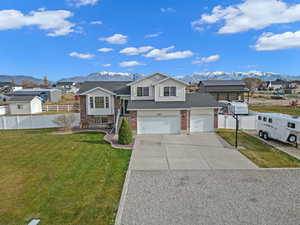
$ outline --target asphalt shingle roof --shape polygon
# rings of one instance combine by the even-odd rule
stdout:
[[[37,96],[31,96],[25,95],[27,96],[13,96],[9,98],[9,101],[12,102],[17,102],[21,101],[24,102],[28,102],[35,98]]]
[[[115,93],[115,94],[122,95],[130,95],[130,87],[126,85],[130,83],[133,81],[88,81],[83,83],[82,83],[78,92],[78,94],[81,94],[88,91],[93,89],[97,87],[100,87]]]
[[[245,85],[244,81],[240,80],[205,80],[200,82],[205,86],[234,86],[238,85],[238,86],[242,85],[240,86],[245,86]]]
[[[218,107],[218,103],[217,102],[210,94],[204,93],[194,93],[192,94],[186,94],[186,101],[162,102],[156,102],[153,100],[139,100],[129,101],[128,105],[128,109],[130,110],[139,109],[186,109],[196,107]]]

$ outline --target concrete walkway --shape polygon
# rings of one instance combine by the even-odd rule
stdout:
[[[236,150],[230,147],[224,146],[225,145],[215,133],[200,133],[202,134],[184,135],[145,135],[137,136],[132,156],[131,169],[134,170],[188,170],[211,169],[252,169],[257,168],[257,166]]]

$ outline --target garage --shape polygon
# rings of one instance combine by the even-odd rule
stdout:
[[[210,132],[214,131],[214,114],[212,109],[208,109],[204,110],[192,110],[190,116],[190,132]]]
[[[180,133],[180,112],[178,111],[138,111],[137,120],[137,133],[140,134],[176,134]]]

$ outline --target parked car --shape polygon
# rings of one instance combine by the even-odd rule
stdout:
[[[269,138],[273,139],[278,140],[285,143],[297,143],[297,140],[299,140],[300,132],[300,118],[298,117],[288,115],[284,114],[274,113],[262,113],[257,116],[257,130],[259,137],[264,138],[262,139],[268,140]]]

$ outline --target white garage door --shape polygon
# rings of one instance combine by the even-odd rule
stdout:
[[[205,111],[199,111],[193,112],[192,110],[190,120],[190,131],[193,132],[210,132],[214,130],[214,118],[213,114]],[[208,114],[203,114],[206,113]]]
[[[151,115],[142,115],[138,116],[137,124],[138,134],[175,134],[180,133],[180,116],[178,115],[164,115],[161,113],[156,113],[159,114],[155,116],[150,114]]]

